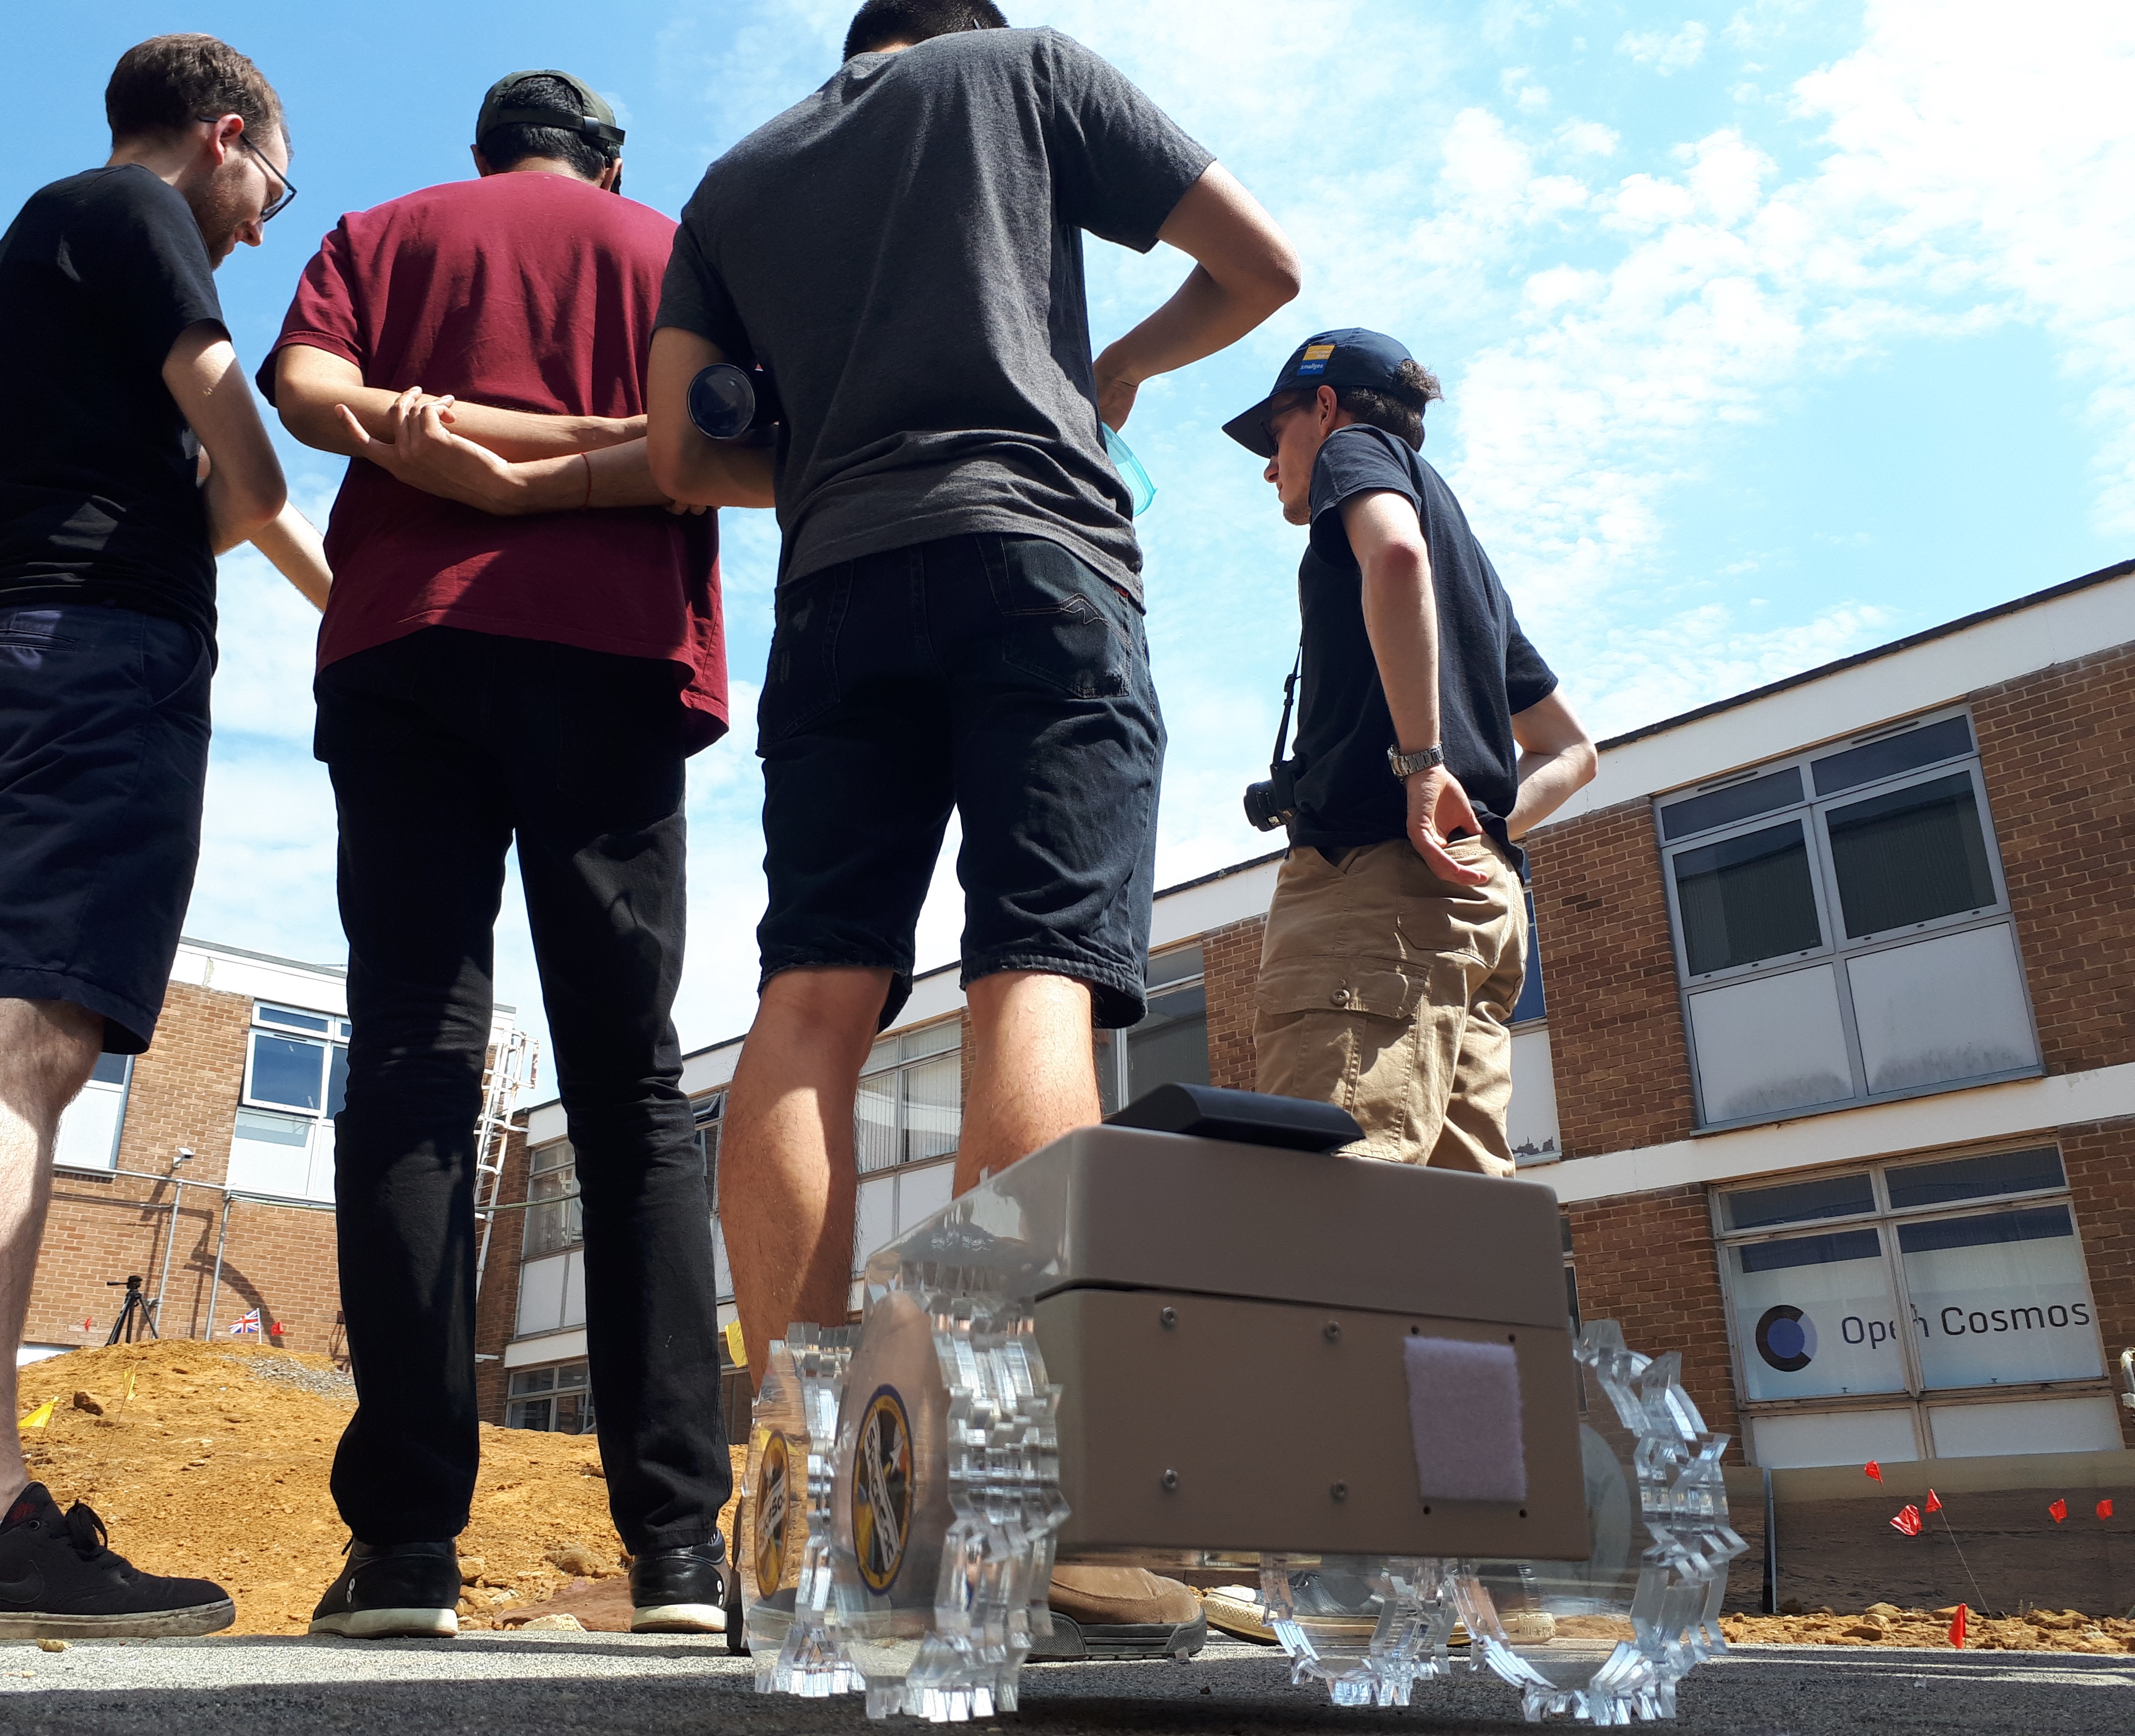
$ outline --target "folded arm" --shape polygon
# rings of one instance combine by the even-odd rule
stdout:
[[[404,394],[365,384],[360,368],[341,355],[307,345],[292,343],[276,355],[275,399],[283,424],[296,438],[320,450],[354,457],[361,449],[336,412],[345,405],[372,440],[390,439],[395,406]],[[454,433],[508,462],[531,462],[612,447],[643,437],[645,418],[544,414],[453,401],[443,418]]]
[[[1512,718],[1513,733],[1521,750],[1518,769],[1518,791],[1513,810],[1507,822],[1508,834],[1516,840],[1543,820],[1594,777],[1598,769],[1598,751],[1559,689]]]
[[[1220,163],[1211,163],[1157,232],[1159,239],[1189,254],[1197,263],[1179,290],[1160,307],[1106,349],[1095,363],[1101,418],[1114,429],[1123,426],[1132,409],[1139,385],[1153,375],[1177,370],[1236,342],[1297,295],[1302,283],[1297,254],[1274,220]]]
[[[220,325],[203,322],[190,326],[177,336],[162,367],[162,380],[211,462],[204,486],[211,548],[218,555],[251,539],[274,521],[287,504],[286,481],[233,346]]]

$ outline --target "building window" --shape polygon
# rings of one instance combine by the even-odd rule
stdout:
[[[2040,1061],[1968,715],[1958,710],[1907,723],[1659,800],[1656,810],[1702,1124],[1717,1127],[2037,1072]]]
[[[507,1422],[508,1427],[583,1435],[594,1433],[594,1405],[589,1387],[588,1364],[580,1362],[517,1371],[511,1376]]]
[[[89,1081],[61,1115],[54,1144],[53,1163],[61,1168],[108,1171],[115,1168],[130,1080],[133,1057],[104,1053],[99,1056]]]
[[[341,1110],[347,1073],[348,1021],[342,1016],[256,1002],[248,1038],[241,1104],[236,1115],[228,1182],[234,1192],[332,1202],[333,1197],[333,1117]]]
[[[961,1130],[961,1020],[949,1019],[878,1040],[864,1068],[855,1105],[855,1152],[862,1174],[951,1154],[956,1148]]]
[[[1512,1010],[1508,1023],[1515,1028],[1544,1018],[1546,1011],[1535,905],[1532,890],[1523,892],[1527,923],[1521,991]]]
[[[724,1097],[724,1090],[695,1107],[700,1146],[707,1164],[708,1187],[712,1201],[715,1302],[724,1305],[734,1300],[734,1288],[719,1215],[719,1159]]]
[[[1715,1214],[1741,1391],[1752,1407],[1807,1401],[1901,1400],[1906,1413],[1895,1414],[1917,1448],[1884,1456],[1948,1456],[1980,1429],[1977,1405],[1937,1405],[1939,1395],[2050,1392],[2057,1383],[2099,1383],[2106,1370],[2058,1149],[2041,1148],[1882,1164],[1849,1173],[1718,1192]],[[2091,1429],[2096,1405],[2080,1403],[2053,1425]],[[1794,1463],[1843,1463],[1850,1453]],[[1804,1425],[1781,1423],[1781,1437]]]
[[[1196,945],[1176,948],[1150,957],[1146,970],[1146,1009],[1144,1018],[1130,1028],[1095,1032],[1096,1059],[1102,1108],[1107,1115],[1160,1085],[1173,1082],[1205,1085],[1210,1083],[1207,1027],[1207,1002],[1203,950]]]
[[[559,1140],[535,1149],[530,1155],[528,1199],[531,1202],[525,1213],[524,1258],[531,1260],[583,1245],[583,1212],[576,1187],[574,1150],[567,1140]]]

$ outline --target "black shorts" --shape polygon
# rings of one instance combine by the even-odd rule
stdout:
[[[0,607],[0,998],[65,1000],[104,1017],[106,1052],[138,1053],[148,1047],[168,982],[197,863],[210,731],[211,647],[195,628],[128,610],[97,606]]]
[[[1065,548],[1044,539],[972,534],[913,545],[819,570],[782,588],[759,719],[770,904],[758,931],[763,979],[798,966],[888,967],[895,976],[879,1022],[890,1024],[910,992],[915,929],[951,808],[962,820],[958,873],[966,894],[962,982],[1008,970],[1050,971],[1089,984],[1097,1024],[1121,1028],[1141,1018],[1164,735],[1139,608]]]

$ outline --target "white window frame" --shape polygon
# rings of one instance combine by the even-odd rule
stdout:
[[[337,1048],[345,1052],[349,1041],[349,1020],[338,1015],[255,1001],[245,1040],[244,1077],[240,1099],[242,1107],[315,1120],[328,1119],[334,1052]],[[254,1095],[255,1038],[261,1034],[317,1044],[322,1050],[319,1082],[320,1108],[311,1110]],[[317,1020],[326,1027],[323,1032],[293,1023],[293,1019]]]
[[[878,1039],[863,1069],[859,1083],[862,1088],[893,1078],[896,1081],[893,1134],[898,1154],[888,1163],[862,1164],[859,1172],[863,1177],[904,1167],[952,1159],[961,1142],[961,1088],[959,1092],[957,1142],[947,1151],[916,1158],[906,1155],[913,1130],[909,1113],[911,1105],[903,1076],[909,1068],[939,1062],[949,1056],[961,1058],[961,1017],[909,1028]],[[937,1042],[943,1032],[952,1033],[954,1039],[945,1046],[912,1052],[916,1045]],[[855,1145],[858,1151],[860,1129],[856,1105]]]
[[[1738,1405],[1744,1418],[1905,1410],[1910,1412],[1918,1458],[1934,1458],[1929,1409],[1959,1404],[2087,1396],[2113,1392],[2110,1361],[2099,1321],[2081,1224],[2074,1211],[2064,1151],[2055,1139],[2002,1140],[1973,1148],[1913,1152],[1875,1161],[1784,1175],[1739,1178],[1708,1187],[1708,1204]],[[1947,1221],[2053,1205],[2066,1208],[2080,1260],[2101,1370],[2099,1376],[1962,1387],[1926,1385],[1915,1334],[1901,1330],[1897,1337],[1903,1385],[1890,1390],[1790,1399],[1751,1399],[1749,1358],[1754,1352],[1738,1332],[1731,1251],[1734,1249],[1853,1229],[1876,1228],[1888,1291],[1899,1322],[1912,1318],[1913,1305],[1897,1232],[1900,1226],[1924,1221]],[[1899,1208],[1890,1202],[1887,1173],[1918,1164],[1985,1158],[2051,1148],[2062,1168],[2060,1184],[1958,1201]],[[1861,1176],[1870,1179],[1871,1204],[1866,1211],[1734,1231],[1724,1225],[1723,1196],[1730,1192]]]
[[[1653,806],[1661,874],[1678,974],[1679,1001],[1700,1131],[1716,1131],[2041,1075],[2043,1063],[1881,1093],[1870,1093],[1846,962],[1870,954],[1912,944],[1929,935],[2011,925],[2011,907],[1971,712],[1958,704],[1793,753],[1655,800]],[[1992,904],[1856,938],[1843,936],[1843,909],[1825,820],[1831,810],[1962,771],[1970,777],[1994,897]],[[1708,1116],[1692,1004],[1693,994],[1726,984],[1825,967],[1832,971],[1852,1090],[1847,1098],[1789,1110],[1783,1116],[1765,1112],[1717,1120]],[[1800,823],[1805,837],[1812,894],[1821,932],[1818,945],[1766,959],[1692,974],[1674,863],[1682,854],[1791,822]],[[1965,719],[1970,748],[1825,796],[1815,792],[1813,764],[1850,749],[1953,718]],[[1672,839],[1665,835],[1665,815],[1671,808],[1717,791],[1790,768],[1800,770],[1803,794],[1801,800]],[[2035,1053],[2039,1052],[2036,1016],[2025,987],[2024,1013]]]
[[[54,1168],[80,1173],[107,1174],[115,1170],[128,1108],[135,1056],[99,1054],[98,1066],[112,1060],[120,1063],[120,1076],[115,1082],[90,1077],[62,1113],[52,1148]],[[85,1100],[106,1098],[115,1095],[117,1100],[109,1144],[100,1161],[63,1158],[61,1154],[66,1146],[65,1116]]]
[[[513,1371],[507,1382],[506,1428],[524,1429],[530,1427],[521,1420],[523,1405],[539,1404],[553,1405],[559,1397],[583,1396],[590,1405],[591,1393],[588,1363],[582,1361]],[[518,1390],[521,1385],[538,1375],[549,1376],[548,1385],[539,1390]],[[583,1429],[579,1434],[588,1434],[593,1431]],[[554,1414],[552,1407],[549,1414],[552,1422]],[[556,1432],[552,1429],[532,1432]]]
[[[522,1263],[571,1251],[583,1246],[583,1216],[576,1194],[577,1185],[575,1151],[567,1138],[545,1143],[529,1153],[527,1198],[521,1255]],[[549,1223],[557,1225],[559,1239],[536,1246],[537,1231]],[[537,1186],[557,1177],[561,1172],[562,1182],[545,1196],[537,1194]],[[561,1161],[535,1166],[559,1152],[564,1154]]]

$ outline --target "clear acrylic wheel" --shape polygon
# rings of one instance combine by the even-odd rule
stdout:
[[[1292,1681],[1322,1680],[1336,1705],[1407,1705],[1416,1680],[1450,1672],[1448,1642],[1455,1618],[1446,1564],[1417,1558],[1270,1555],[1261,1558],[1262,1603],[1268,1624],[1292,1661]]]

